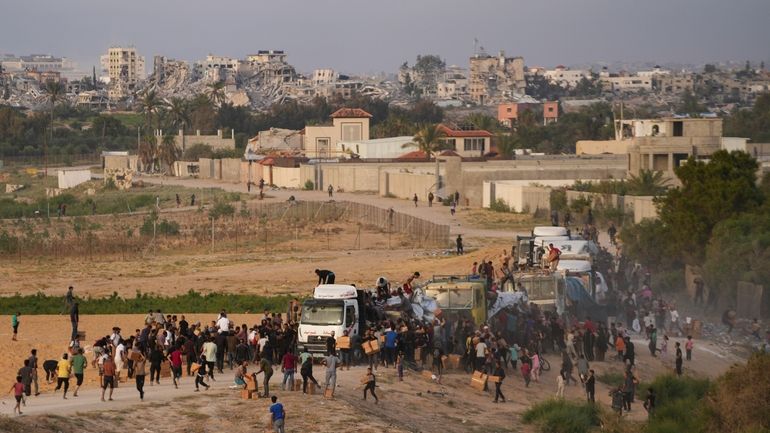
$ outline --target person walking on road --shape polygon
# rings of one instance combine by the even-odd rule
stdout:
[[[32,379],[34,386],[34,395],[37,396],[41,393],[39,392],[38,373],[38,367],[37,350],[33,348],[30,353],[29,361],[29,365],[32,370]]]
[[[456,241],[456,249],[457,255],[461,255],[464,254],[464,249],[462,236],[458,234]]]
[[[271,398],[272,405],[268,408],[271,415],[271,425],[275,433],[285,433],[285,410],[282,404],[277,402],[277,398],[274,394]]]
[[[84,355],[84,351],[83,348],[79,348],[76,354],[71,359],[72,372],[76,379],[76,385],[75,390],[73,394],[74,397],[78,397],[78,392],[80,388],[83,383],[84,377],[84,369],[87,368],[88,361]]]
[[[413,197],[413,200],[415,207],[418,207],[418,197],[416,193],[415,193]]]
[[[14,392],[14,396],[16,401],[14,408],[14,415],[17,411],[19,415],[23,415],[20,408],[24,393],[24,386],[22,382],[22,377],[17,375],[16,381],[12,386],[8,392]]]
[[[341,361],[335,354],[331,354],[326,356],[323,361],[326,366],[325,385],[325,390],[331,389],[332,395],[333,396],[336,386],[336,371],[341,365]]]
[[[329,197],[329,198],[333,198],[333,194],[334,190],[332,185],[330,184],[327,189]]]
[[[103,372],[102,385],[101,401],[105,401],[105,393],[108,386],[110,389],[108,397],[110,402],[114,399],[112,397],[115,384],[116,370],[116,365],[112,358],[108,355],[105,355],[102,368]]]
[[[144,388],[146,373],[146,359],[140,352],[135,359],[133,365],[136,388],[140,395],[140,400],[143,401],[144,395]]]
[[[306,347],[300,357],[301,366],[300,371],[303,382],[303,394],[307,394],[307,385],[308,379],[314,383],[316,387],[320,387],[317,381],[314,377],[312,372],[313,360],[312,355],[308,351]]]
[[[432,207],[432,204],[435,197],[434,196],[432,192],[429,192],[427,197],[428,201],[429,208],[430,207]]]
[[[69,379],[71,375],[71,366],[68,354],[64,353],[61,358],[58,362],[57,367],[57,385],[54,391],[58,391],[63,386],[63,398],[66,399],[69,386]]]
[[[256,375],[260,373],[264,373],[263,383],[264,393],[263,397],[267,398],[269,395],[269,381],[272,376],[273,372],[272,364],[266,357],[262,357],[259,364],[260,370],[254,374]]]
[[[377,404],[379,400],[375,393],[376,383],[376,379],[372,371],[371,367],[367,367],[367,373],[365,377],[365,384],[364,391],[363,400],[367,400],[367,392],[370,392],[375,399],[375,404]]]
[[[494,403],[498,403],[498,398],[502,399],[503,404],[506,400],[501,391],[501,386],[503,381],[505,377],[505,371],[500,361],[498,360],[495,367],[494,375],[500,379],[495,383],[495,396]]]
[[[208,390],[210,386],[204,381],[206,374],[206,369],[208,365],[206,355],[202,354],[198,362],[196,371],[195,369],[193,373],[196,373],[195,392],[199,392],[199,385],[203,386]]]

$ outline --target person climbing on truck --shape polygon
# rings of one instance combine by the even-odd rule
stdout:
[[[334,284],[335,280],[335,275],[333,271],[327,270],[323,270],[315,269],[315,274],[319,276],[318,285],[323,284]]]

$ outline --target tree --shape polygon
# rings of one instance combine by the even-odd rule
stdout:
[[[491,132],[494,132],[500,129],[500,125],[496,118],[489,115],[477,112],[472,114],[465,119],[465,122],[471,124],[475,129],[484,130]]]
[[[757,98],[751,110],[738,110],[726,118],[724,124],[725,136],[742,137],[746,137],[757,143],[761,143],[770,141],[770,93],[764,93]]]
[[[406,143],[403,147],[417,146],[420,151],[425,153],[428,159],[433,155],[446,148],[446,142],[441,139],[446,135],[438,124],[423,126],[415,135],[412,143]],[[437,191],[440,187],[439,166],[439,160],[436,154],[436,183],[435,183]]]
[[[701,104],[700,103],[697,96],[687,89],[682,93],[681,99],[681,103],[677,108],[678,113],[684,113],[694,115],[696,116],[703,112],[707,111],[706,107]]]
[[[668,182],[663,176],[663,172],[644,169],[640,171],[639,176],[631,174],[627,182],[627,188],[630,195],[647,196],[658,196],[664,194],[667,188]]]
[[[657,201],[661,221],[667,228],[677,251],[681,252],[687,263],[696,265],[701,263],[704,258],[707,245],[715,225],[738,214],[756,209],[762,202],[762,195],[756,183],[757,161],[745,152],[720,150],[711,155],[711,160],[707,163],[690,157],[685,164],[677,168],[675,172],[683,186],[671,189],[666,196]]]
[[[623,227],[620,236],[622,242],[624,254],[633,258],[645,267],[658,270],[671,269],[675,263],[680,262],[679,254],[673,248],[672,244],[668,241],[670,238],[670,230],[660,220],[644,219],[639,224]]]
[[[222,105],[225,101],[225,82],[220,80],[220,81],[215,82],[208,85],[207,88],[208,93],[211,103],[218,107]]]
[[[194,143],[190,146],[188,146],[184,153],[183,158],[186,161],[197,161],[201,158],[211,158],[214,153],[211,146],[201,143]]]
[[[213,131],[215,128],[217,117],[217,113],[210,99],[205,95],[197,95],[190,103],[190,126],[192,130],[207,131]],[[275,125],[276,127],[280,127],[279,125]]]
[[[176,136],[168,134],[163,136],[161,143],[158,149],[158,159],[163,163],[173,170],[173,165],[179,158],[181,153],[179,148],[176,144]]]
[[[520,148],[520,142],[517,134],[512,133],[508,134],[499,133],[495,137],[495,144],[498,151],[502,156],[507,157],[512,157],[515,153],[515,149]]]
[[[157,151],[157,137],[151,133],[149,134],[145,134],[140,142],[138,156],[145,171],[150,172],[154,170]]]
[[[184,131],[190,122],[190,107],[188,102],[185,98],[174,97],[167,103],[168,109],[168,114],[172,123],[175,128],[180,129],[184,132]]]

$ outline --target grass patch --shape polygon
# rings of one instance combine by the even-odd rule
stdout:
[[[703,403],[705,398],[711,390],[711,382],[706,379],[698,379],[687,377],[677,377],[672,375],[658,376],[652,383],[639,385],[640,394],[645,396],[648,388],[653,388],[657,395],[656,403],[657,409],[644,431],[650,433],[708,432],[710,416],[706,416],[706,409]]]
[[[596,376],[596,379],[600,382],[606,384],[612,388],[616,388],[624,383],[624,373],[615,371],[610,371]]]
[[[587,433],[600,425],[601,418],[599,409],[597,405],[586,403],[580,403],[563,400],[549,400],[534,405],[523,414],[522,421],[527,424],[533,424],[537,426],[537,431],[541,433]]]
[[[191,290],[184,294],[171,297],[166,297],[155,294],[137,292],[134,298],[124,298],[115,293],[106,297],[94,298],[90,297],[77,299],[81,314],[138,314],[145,313],[151,309],[160,309],[165,312],[206,313],[216,313],[223,309],[234,312],[258,312],[267,309],[273,311],[282,311],[293,297],[287,295],[270,297],[244,294],[215,293],[204,294]],[[24,296],[17,294],[12,296],[0,297],[0,311],[9,312],[19,312],[23,315],[42,314],[61,314],[64,309],[64,301],[62,296],[50,296],[38,291],[37,294]]]

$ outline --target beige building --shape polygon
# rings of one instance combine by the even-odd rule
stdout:
[[[175,135],[175,143],[179,150],[183,152],[192,145],[201,144],[210,146],[212,150],[231,150],[236,148],[234,133],[231,129],[230,137],[226,137],[221,129],[217,131],[217,135],[201,135],[200,131],[196,131],[196,134],[192,135],[185,135],[183,130],[179,130],[177,135]],[[163,135],[162,131],[156,131],[155,134],[159,143],[163,140]]]
[[[145,58],[139,55],[135,47],[110,47],[106,56],[102,56],[101,61],[103,70],[107,73],[109,84],[108,96],[110,100],[118,100],[129,96],[133,91],[139,81],[144,79],[146,75],[145,68]]]
[[[490,151],[492,134],[485,130],[474,130],[452,128],[446,125],[442,124],[438,128],[443,132],[444,136],[441,140],[446,144],[446,149],[452,150],[458,155],[465,158],[474,157],[481,157]]]
[[[480,105],[511,99],[514,94],[524,94],[526,86],[524,71],[524,57],[506,57],[502,51],[495,57],[486,54],[477,54],[470,58],[468,89],[471,100]]]
[[[691,156],[701,159],[707,159],[709,155],[726,146],[735,146],[736,139],[745,143],[746,139],[722,137],[722,118],[664,118],[660,119],[635,119],[616,122],[616,140],[593,141],[583,140],[577,142],[576,151],[577,155],[628,154],[628,172],[637,176],[641,170],[661,171],[671,181],[676,181],[674,170],[682,164]]]
[[[303,149],[306,156],[310,158],[333,158],[343,156],[338,149],[340,149],[339,142],[355,142],[369,139],[369,131],[371,114],[361,109],[355,108],[342,108],[331,115],[332,125],[320,126],[307,126],[304,131]]]

